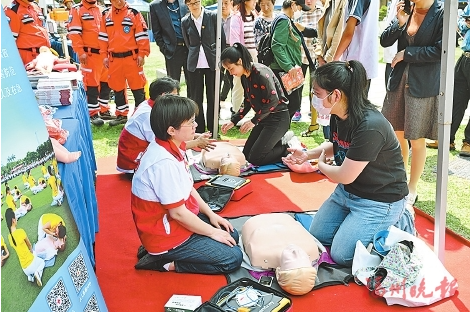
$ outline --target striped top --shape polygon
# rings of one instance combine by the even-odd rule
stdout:
[[[256,47],[254,29],[255,17],[252,15],[248,15],[250,16],[246,16],[246,18],[247,22],[243,22],[244,38],[245,43],[245,47],[249,50],[256,50]]]

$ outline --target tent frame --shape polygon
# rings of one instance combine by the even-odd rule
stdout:
[[[438,135],[439,143],[437,167],[436,197],[435,212],[434,241],[434,251],[442,263],[444,262],[445,250],[445,235],[446,219],[449,154],[450,135],[452,114],[453,98],[455,54],[455,34],[457,27],[458,1],[444,0],[444,13],[442,43],[441,66],[438,121],[439,125]],[[220,62],[222,17],[222,7],[218,5],[217,15],[218,19],[217,30],[217,40],[216,63]],[[216,65],[215,100],[215,112],[219,112],[219,100],[220,70]],[[216,139],[218,134],[219,114],[216,113],[214,119],[213,139]]]

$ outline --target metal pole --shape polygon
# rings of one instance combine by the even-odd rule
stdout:
[[[221,48],[222,44],[221,40],[222,18],[222,5],[219,1],[217,11],[217,29],[216,38],[216,63],[215,82],[214,111],[214,126],[212,130],[213,139],[217,139],[219,128],[219,117],[220,95],[220,71],[219,67],[221,52]],[[208,102],[207,105],[211,105]]]
[[[439,143],[437,165],[436,199],[435,212],[434,241],[434,250],[441,262],[444,262],[445,248],[445,236],[448,178],[449,156],[450,133],[452,113],[454,81],[455,47],[455,35],[457,27],[457,12],[458,8],[457,1],[444,1],[444,10],[441,63],[440,90],[439,96],[438,137]]]

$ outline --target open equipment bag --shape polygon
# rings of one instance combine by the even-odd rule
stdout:
[[[283,312],[292,312],[292,302],[290,298],[284,294],[278,291],[246,278],[242,278],[221,288],[212,296],[210,300],[203,303],[195,312],[214,312],[237,311],[238,308],[245,307],[251,310],[249,312],[268,312],[272,311]]]

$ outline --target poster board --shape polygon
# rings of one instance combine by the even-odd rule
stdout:
[[[46,127],[8,24],[7,19],[2,9],[1,18],[1,39],[0,54],[1,76],[0,84],[1,114],[1,190],[2,194],[1,217],[2,251],[1,286],[2,297],[1,311],[51,311],[55,312],[76,311],[107,311],[106,306],[91,263],[70,209],[81,209],[81,207],[70,207],[62,187],[60,174]],[[66,228],[65,242],[59,233],[60,224]],[[54,235],[43,235],[42,231],[51,231]],[[27,203],[25,196],[29,199],[29,206],[21,203]],[[28,241],[32,248],[33,252],[29,250]]]

